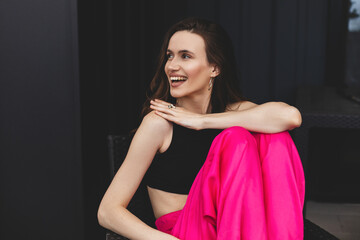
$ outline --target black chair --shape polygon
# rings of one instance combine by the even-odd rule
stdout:
[[[128,208],[130,212],[134,214],[147,224],[154,227],[155,218],[152,209],[148,194],[147,193],[146,185],[142,181],[140,186],[133,198],[129,204]],[[114,175],[122,163],[126,155],[132,138],[131,134],[127,135],[112,135],[108,136],[109,156],[110,162],[111,176],[115,176]],[[308,220],[304,218],[304,240],[340,240],[334,236],[317,225]],[[106,240],[126,240],[128,239],[110,231],[106,232]]]

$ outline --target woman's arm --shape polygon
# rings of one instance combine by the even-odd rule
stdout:
[[[204,114],[199,114],[190,112],[183,108],[178,107],[174,109],[166,107],[170,104],[163,101],[158,100],[152,103],[151,108],[155,110],[157,114],[165,119],[186,127],[199,130],[208,128],[219,129],[223,129],[234,126],[240,126],[250,131],[268,133],[275,133],[293,129],[301,125],[301,115],[297,108],[294,107],[282,102],[270,102],[259,105],[248,101],[244,101],[240,103],[233,104],[229,106],[230,110],[222,113]]]
[[[165,239],[177,239],[177,238],[154,229],[144,223],[126,209],[127,206],[137,189],[140,183],[151,163],[154,156],[163,144],[164,140],[169,128],[169,123],[165,120],[157,116],[153,113],[149,113],[144,119],[136,133],[133,139],[126,157],[106,192],[100,204],[98,212],[98,220],[100,225],[130,239]]]
[[[207,114],[202,116],[202,128],[217,128],[221,129],[233,126],[240,126],[250,131],[266,133],[275,133],[293,129],[300,126],[302,121],[300,112],[294,107],[282,102],[270,102],[259,105],[249,102],[244,102],[237,106],[231,106],[231,110],[223,113]]]

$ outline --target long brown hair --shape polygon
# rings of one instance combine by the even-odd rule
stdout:
[[[150,84],[149,90],[147,94],[147,99],[143,106],[142,113],[142,117],[151,111],[150,106],[150,99],[160,99],[175,104],[176,99],[171,96],[169,82],[165,73],[164,68],[167,61],[167,57],[166,55],[169,41],[173,34],[179,31],[188,31],[200,35],[204,40],[207,59],[210,64],[214,64],[220,69],[220,74],[214,79],[212,92],[210,99],[211,113],[224,112],[229,104],[244,100],[239,89],[234,52],[230,38],[224,29],[219,25],[204,19],[190,17],[181,21],[172,26],[165,35],[163,43],[161,47],[157,68],[154,76]]]

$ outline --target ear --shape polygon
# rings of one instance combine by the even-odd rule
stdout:
[[[218,66],[214,64],[214,65],[211,66],[211,72],[210,77],[216,78],[214,77],[216,77],[220,74],[220,70]]]

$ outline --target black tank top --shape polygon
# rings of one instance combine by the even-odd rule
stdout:
[[[173,123],[173,131],[172,140],[167,150],[163,153],[156,154],[149,169],[146,174],[145,179],[147,186],[169,192],[183,194],[188,194],[191,186],[196,176],[203,164],[206,158],[212,142],[216,135],[220,133],[221,130],[215,129],[207,129],[196,131],[198,130],[189,129]]]

